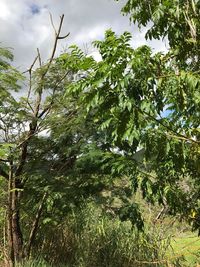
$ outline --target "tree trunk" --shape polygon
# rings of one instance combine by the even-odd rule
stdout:
[[[23,258],[23,238],[20,226],[20,212],[19,208],[20,200],[20,192],[15,191],[13,192],[12,207],[12,212],[13,210],[12,219],[12,228],[14,253],[15,261],[20,262]]]
[[[10,163],[9,179],[8,204],[8,243],[11,266],[15,266],[15,262],[20,262],[23,258],[23,238],[20,226],[20,213],[19,206],[21,198],[21,196],[19,189],[17,185],[18,185],[20,181],[19,179],[14,177],[13,172],[13,165],[11,161]]]
[[[47,196],[47,192],[45,192],[42,199],[37,211],[35,218],[33,222],[32,227],[30,233],[29,239],[27,243],[27,247],[25,253],[26,253],[26,257],[28,258],[30,257],[31,249],[33,245],[33,243],[35,239],[37,230],[38,230],[39,221],[42,213],[42,211],[44,204],[45,201]]]
[[[9,260],[9,265],[13,267],[14,265],[15,260],[14,257],[14,252],[13,239],[12,222],[12,190],[13,178],[12,163],[10,163],[9,177],[8,186],[8,197],[7,216],[7,230],[8,242]]]

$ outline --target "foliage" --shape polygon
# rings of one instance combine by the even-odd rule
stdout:
[[[2,239],[4,246],[9,248],[8,253],[16,252],[14,256],[17,261],[24,255],[30,253],[30,248],[33,244],[40,219],[43,211],[43,225],[50,224],[55,225],[70,210],[72,205],[79,205],[83,198],[88,198],[100,192],[108,182],[108,177],[99,178],[102,173],[98,168],[102,152],[96,145],[96,138],[94,132],[94,127],[90,121],[86,122],[85,118],[81,115],[81,108],[77,107],[76,98],[69,93],[67,100],[63,101],[63,89],[68,87],[79,71],[75,65],[73,52],[63,55],[68,62],[68,68],[62,68],[62,56],[58,59],[54,59],[54,53],[48,63],[40,66],[40,55],[35,59],[39,59],[39,66],[34,70],[35,60],[28,71],[30,77],[22,87],[18,80],[21,76],[6,60],[2,61],[1,74],[8,78],[9,87],[5,85],[5,94],[1,94],[2,104],[0,112],[1,120],[1,129],[0,136],[1,140],[0,155],[0,174],[2,179],[1,186],[1,196],[2,212],[6,214],[6,208],[8,219],[6,223],[6,215],[2,223],[2,227],[14,229],[13,236],[9,237],[9,231],[5,233],[6,241]],[[2,55],[12,59],[12,55],[7,49],[1,49]],[[10,88],[20,90],[18,95],[11,93]],[[13,247],[9,247],[9,243],[13,238]],[[27,92],[23,89],[27,85]],[[89,58],[84,61],[89,61],[93,59]],[[91,144],[87,143],[89,137]],[[84,128],[87,124],[88,129]]]
[[[185,65],[187,59],[192,59],[193,70],[198,70],[199,59],[200,49],[199,51],[200,29],[199,19],[200,13],[200,0],[162,0],[144,1],[128,0],[122,10],[122,13],[130,15],[130,20],[139,25],[139,27],[146,27],[146,38],[153,39],[159,39],[167,37],[170,47],[173,51],[173,56],[177,56],[178,60]]]
[[[200,1],[196,0],[180,1],[156,1],[131,1],[127,1],[122,10],[123,14],[129,14],[131,21],[139,25],[147,28],[146,33],[146,39],[156,39],[167,38],[169,42],[169,52],[160,60],[165,63],[165,68],[161,67],[163,70],[167,68],[167,72],[161,74],[156,80],[155,87],[161,86],[162,94],[161,101],[167,111],[163,118],[159,119],[160,124],[167,126],[163,131],[158,134],[146,132],[145,137],[148,141],[146,143],[146,152],[148,155],[157,154],[157,159],[152,170],[157,168],[155,165],[160,165],[158,175],[162,177],[163,181],[170,176],[173,178],[168,187],[164,191],[165,196],[174,213],[180,211],[182,215],[187,214],[186,217],[193,225],[195,230],[199,228],[199,188],[198,184],[199,172],[199,148],[200,144],[199,137],[199,88],[200,83],[199,79],[200,37],[200,26],[199,22],[200,10]],[[176,183],[176,187],[173,189],[172,183]],[[151,142],[154,146],[151,150]],[[177,204],[181,198],[180,205]],[[158,121],[158,114],[155,119]],[[150,27],[146,27],[148,23]]]
[[[158,202],[163,205],[168,205],[171,214],[179,214],[194,225],[194,229],[199,228],[199,188],[198,184],[199,172],[199,118],[200,110],[199,93],[200,89],[199,70],[199,47],[195,44],[199,42],[198,27],[198,22],[194,22],[196,29],[196,41],[191,43],[192,49],[188,44],[188,38],[176,39],[176,28],[171,26],[166,5],[170,4],[175,9],[175,1],[166,1],[158,6],[158,2],[152,0],[153,7],[164,9],[161,20],[149,30],[148,34],[154,37],[160,38],[167,34],[172,49],[166,54],[153,53],[149,47],[144,46],[134,49],[130,46],[131,35],[126,32],[120,36],[116,36],[110,29],[106,32],[104,40],[93,42],[101,55],[102,61],[88,66],[84,77],[77,82],[72,84],[71,91],[79,94],[79,103],[85,103],[86,117],[94,116],[94,121],[100,124],[99,130],[105,130],[106,138],[112,145],[109,152],[105,158],[105,166],[110,166],[112,174],[120,173],[132,178],[134,189],[141,188],[144,198],[153,203]],[[145,25],[151,19],[144,13],[149,11],[145,7],[146,1],[128,1],[135,20],[141,25]],[[181,14],[187,12],[198,12],[198,2],[192,7],[187,0],[188,8],[178,6]],[[183,37],[192,35],[188,25],[179,29]],[[78,65],[85,59],[83,54],[77,60]],[[156,27],[157,36],[153,36],[152,30]],[[181,15],[181,23],[188,23]],[[166,27],[160,24],[166,22]],[[180,53],[176,51],[180,47]],[[185,56],[181,56],[182,50]],[[173,34],[170,33],[173,28]]]
[[[50,62],[33,70],[33,64],[29,70],[29,79],[26,84],[28,93],[24,91],[24,88],[19,86],[19,95],[15,95],[9,92],[9,88],[6,89],[8,100],[1,108],[1,130],[0,169],[3,180],[1,188],[1,202],[4,206],[1,211],[5,214],[7,208],[8,219],[6,223],[6,215],[2,223],[2,228],[9,229],[10,225],[15,225],[16,229],[14,233],[16,242],[16,248],[13,242],[13,249],[17,251],[15,257],[18,262],[22,255],[28,258],[38,232],[41,236],[46,227],[58,225],[73,207],[78,207],[85,199],[92,198],[103,205],[105,210],[109,210],[113,213],[113,217],[120,216],[122,220],[131,220],[133,225],[136,224],[141,230],[143,226],[142,217],[138,207],[130,198],[133,192],[129,184],[125,192],[113,183],[120,175],[111,176],[110,168],[102,168],[102,163],[111,146],[112,146],[103,131],[96,131],[98,122],[94,123],[94,117],[87,118],[82,110],[84,106],[79,103],[77,94],[69,89],[72,82],[77,82],[82,79],[82,75],[87,71],[88,67],[97,65],[94,60],[80,52],[75,46],[68,52],[55,59],[51,58]],[[8,254],[12,252],[12,247],[8,246],[11,238],[7,232],[5,242],[2,235],[2,244],[8,248]],[[102,196],[102,191],[110,192],[113,188],[112,196]],[[115,199],[120,199],[117,208],[113,203]],[[65,91],[65,97],[62,96]]]
[[[55,58],[55,52],[58,40],[62,39],[60,32],[63,20],[62,16],[50,59],[42,65],[40,52],[27,72],[29,76],[22,85],[23,76],[11,66],[12,54],[8,49],[0,48],[0,153],[1,213],[5,213],[5,205],[7,209],[7,223],[1,221],[2,228],[6,225],[6,240],[2,238],[1,243],[9,248],[10,258],[13,263],[29,256],[31,251],[46,246],[53,249],[51,229],[66,226],[66,233],[59,229],[59,239],[63,235],[69,233],[70,247],[76,246],[71,257],[80,266],[98,266],[99,262],[105,266],[136,264],[137,260],[155,259],[160,256],[159,252],[161,245],[150,233],[146,233],[140,208],[133,196],[136,191],[140,192],[149,203],[157,203],[166,207],[171,215],[179,215],[193,225],[193,229],[200,229],[199,177],[200,173],[200,94],[199,57],[200,59],[199,16],[199,0],[164,0],[142,1],[128,0],[122,11],[130,15],[133,22],[147,29],[146,37],[152,39],[168,38],[170,49],[166,54],[159,52],[155,53],[146,45],[133,49],[130,44],[132,36],[126,31],[119,37],[111,30],[106,31],[104,39],[93,44],[103,58],[99,63],[84,53],[76,46],[72,46],[64,53]],[[82,207],[85,199],[91,199],[103,207],[101,211],[96,207],[90,211]],[[80,215],[69,217],[71,210],[79,211]],[[44,243],[41,238],[43,232],[48,234]],[[65,226],[65,218],[69,219],[70,225]],[[160,247],[151,247],[149,243],[158,244]],[[145,232],[139,233],[135,230],[134,226]],[[87,216],[91,218],[92,224],[87,220]]]

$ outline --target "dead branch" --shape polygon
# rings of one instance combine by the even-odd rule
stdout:
[[[37,50],[39,63],[40,68],[42,66],[41,55],[38,47]]]
[[[31,109],[32,111],[33,109],[29,102],[29,98],[31,94],[32,88],[32,70],[38,58],[38,56],[36,56],[33,62],[28,70],[29,76],[29,88],[27,96],[27,106],[28,104]]]
[[[69,32],[68,34],[67,34],[63,36],[59,36],[58,38],[59,40],[67,38],[70,34]]]
[[[57,31],[54,24],[52,15],[49,11],[50,19],[51,23],[54,30],[55,36],[57,36]]]
[[[31,65],[29,69],[21,73],[23,73],[24,74],[28,72],[30,73],[32,70],[38,58],[38,56],[36,56],[36,57]]]
[[[59,38],[63,39],[69,36],[70,33],[69,33],[66,35],[62,37],[64,38],[60,37],[60,35],[62,26],[64,18],[64,13],[60,18],[60,23],[58,28],[58,32],[57,30],[55,37],[55,40],[52,52],[49,62],[48,66],[45,73],[44,72],[44,77],[48,71],[51,64],[54,58],[57,46],[57,45]]]
[[[28,142],[37,132],[37,129],[38,119],[42,117],[49,109],[46,108],[43,112],[39,114],[40,107],[42,99],[42,95],[43,91],[42,85],[44,81],[45,77],[49,70],[54,58],[59,38],[64,18],[63,14],[60,19],[60,23],[58,29],[56,33],[55,39],[51,55],[49,61],[45,70],[41,76],[40,79],[39,86],[41,86],[40,90],[38,90],[38,93],[36,102],[35,107],[33,111],[33,119],[29,126],[29,130],[27,136],[24,141],[20,143],[17,147],[17,148],[21,147],[21,154],[19,163],[15,173],[16,176],[18,176],[22,173],[24,165],[26,161],[27,156]],[[30,91],[32,87],[32,81],[31,83],[32,77],[32,69],[37,59],[39,59],[39,64],[43,64],[41,62],[41,58],[39,50],[36,51],[38,51],[38,55],[29,69],[30,81]],[[68,36],[69,34],[65,35]]]

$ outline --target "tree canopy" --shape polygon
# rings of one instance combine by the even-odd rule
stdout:
[[[107,156],[106,164],[111,164],[113,171],[132,177],[134,189],[141,188],[144,196],[148,201],[157,201],[164,205],[168,205],[172,214],[178,213],[193,223],[194,228],[199,228],[199,188],[198,184],[199,172],[199,147],[200,143],[199,128],[200,100],[199,93],[200,89],[199,72],[199,34],[198,19],[199,15],[198,1],[184,1],[183,5],[174,1],[129,1],[121,11],[130,14],[132,20],[140,26],[147,26],[150,21],[153,25],[147,30],[146,37],[160,39],[167,37],[169,41],[169,51],[165,54],[158,52],[154,54],[148,46],[144,46],[134,49],[130,46],[131,35],[126,32],[119,37],[111,30],[107,30],[104,41],[95,41],[94,45],[101,55],[102,61],[88,66],[84,78],[77,83],[72,84],[71,90],[79,93],[81,103],[85,103],[88,117],[92,114],[111,141],[113,148]],[[144,151],[139,163],[136,156],[139,150]],[[191,211],[195,211],[195,218],[191,218]]]

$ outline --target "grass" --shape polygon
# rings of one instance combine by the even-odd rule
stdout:
[[[200,266],[200,239],[197,235],[197,234],[189,232],[185,232],[187,233],[183,233],[173,238],[171,243],[172,249],[173,251],[170,252],[169,259],[170,257],[173,258],[184,257],[185,261],[183,266],[187,266],[192,267]]]
[[[22,264],[19,264],[15,267],[53,267],[47,263],[43,260],[38,258],[39,259],[30,260]]]
[[[133,228],[130,222],[122,222],[117,218],[113,218],[104,214],[101,209],[96,207],[93,203],[89,203],[85,208],[79,209],[68,216],[68,220],[59,226],[49,227],[39,235],[33,251],[32,257],[37,258],[15,267],[96,267],[164,267],[168,266],[179,267],[197,267],[200,262],[200,238],[180,223],[175,225],[169,221],[162,222],[159,224],[150,223],[146,225],[144,233],[139,232]]]
[[[169,247],[169,240],[163,231],[161,231],[155,226],[150,226],[145,229],[144,233],[140,232],[133,228],[130,222],[122,222],[117,218],[113,218],[104,214],[101,209],[90,203],[85,208],[77,210],[68,217],[68,221],[55,229],[51,227],[41,234],[41,243],[38,241],[38,247],[35,247],[33,257],[38,255],[38,251],[40,251],[43,258],[54,266],[58,266],[61,264],[66,267],[80,267],[135,267],[166,266],[164,261]],[[22,267],[49,267],[44,264],[38,265],[26,265]]]

